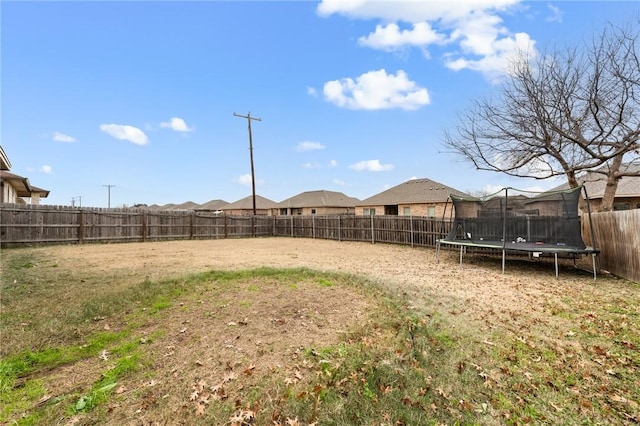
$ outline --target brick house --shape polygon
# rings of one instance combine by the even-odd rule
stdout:
[[[453,208],[451,203],[447,203],[451,194],[468,197],[469,195],[438,182],[426,178],[410,180],[375,195],[360,202],[356,206],[356,215],[389,215],[412,216],[442,217],[445,212],[445,205],[448,213]]]
[[[277,215],[308,215],[355,214],[355,205],[361,201],[356,198],[347,196],[345,193],[322,190],[310,191],[304,192],[277,203]]]

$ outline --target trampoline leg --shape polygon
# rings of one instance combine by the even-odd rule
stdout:
[[[506,273],[505,272],[505,264],[506,252],[504,249],[502,252],[502,274]]]
[[[596,280],[596,257],[595,253],[592,253],[593,266],[593,270],[594,280]]]
[[[558,254],[556,253],[554,253],[555,263],[555,273],[557,279],[558,277]]]
[[[461,268],[462,265],[463,251],[464,246],[460,246],[460,254],[459,267]]]
[[[436,262],[439,263],[439,259],[440,243],[438,240],[436,243],[436,251],[435,255],[436,259]]]

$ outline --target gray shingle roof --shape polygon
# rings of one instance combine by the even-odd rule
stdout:
[[[211,200],[195,208],[197,210],[220,210],[227,206],[229,203],[226,201],[219,199],[214,199],[216,200]]]
[[[382,205],[411,204],[423,203],[446,202],[451,194],[468,197],[469,195],[438,182],[425,178],[407,181],[364,200],[358,203],[359,206]]]
[[[361,201],[356,198],[348,196],[341,192],[337,192],[322,190],[304,192],[277,203],[279,208],[293,208],[316,207],[354,207]]]
[[[251,195],[239,200],[238,200],[223,207],[222,210],[242,210],[253,209],[253,196]],[[269,209],[277,207],[277,203],[262,196],[256,195],[256,209]]]
[[[190,201],[188,201],[181,204],[175,205],[170,208],[172,210],[194,210],[198,205],[197,203]]]
[[[589,199],[598,199],[603,198],[606,184],[606,176],[600,173],[591,172],[588,172],[578,177],[578,181],[585,186]],[[640,197],[640,176],[624,176],[619,181],[616,193],[616,197]],[[628,172],[640,174],[640,164],[625,165]],[[569,188],[569,184],[566,183],[557,187],[552,190],[560,190]]]

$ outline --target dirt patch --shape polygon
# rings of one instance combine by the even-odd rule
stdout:
[[[337,343],[341,332],[365,320],[369,300],[354,289],[308,281],[287,285],[256,280],[222,288],[203,288],[195,298],[182,299],[176,304],[157,313],[142,330],[140,341],[146,345],[145,357],[152,365],[149,373],[142,381],[125,383],[108,407],[109,415],[104,424],[116,425],[163,421],[173,424],[181,424],[176,418],[157,419],[158,414],[185,419],[185,424],[208,405],[217,400],[241,400],[243,394],[249,391],[267,394],[272,390],[262,388],[261,382],[266,377],[276,375],[293,383],[304,379],[306,373],[303,359],[306,351]],[[172,410],[157,410],[159,404]]]

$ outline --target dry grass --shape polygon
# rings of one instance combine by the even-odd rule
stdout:
[[[337,424],[434,424],[441,423],[518,424],[530,422],[552,424],[635,424],[640,402],[640,291],[638,285],[606,276],[594,282],[589,274],[564,263],[556,280],[551,263],[509,260],[506,274],[501,275],[499,258],[467,257],[462,268],[458,268],[456,254],[445,253],[437,264],[432,251],[403,247],[311,240],[277,238],[267,239],[53,247],[6,250],[2,252],[2,347],[1,422],[23,418],[23,424],[155,424],[285,424],[298,418],[300,423]]]

